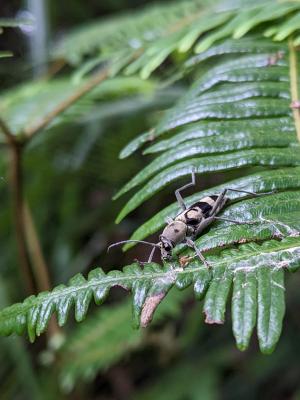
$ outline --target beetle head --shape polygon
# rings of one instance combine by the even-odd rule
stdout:
[[[174,247],[174,244],[167,238],[162,235],[160,235],[160,241],[158,244],[160,248],[161,254],[161,258],[164,260],[170,260],[172,256],[172,251]]]
[[[187,231],[187,226],[184,222],[180,221],[171,221],[165,228],[160,236],[160,240],[159,244],[161,252],[161,257],[165,260],[170,260],[172,256],[172,251],[175,246],[180,243],[185,239]]]

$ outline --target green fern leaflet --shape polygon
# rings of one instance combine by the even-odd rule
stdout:
[[[71,279],[67,285],[60,285],[51,292],[29,297],[23,302],[6,308],[0,312],[0,334],[27,333],[31,341],[45,331],[51,315],[55,313],[60,326],[64,325],[73,306],[77,322],[85,318],[91,301],[101,305],[114,285],[131,292],[134,327],[146,327],[151,321],[155,311],[173,286],[182,290],[192,285],[195,297],[204,302],[203,309],[207,324],[224,324],[227,303],[231,300],[233,332],[239,349],[246,350],[255,327],[262,353],[272,353],[280,337],[285,309],[285,271],[293,272],[300,267],[300,136],[298,47],[300,43],[299,28],[300,3],[296,1],[274,2],[267,0],[235,5],[211,6],[205,0],[178,4],[136,13],[133,17],[127,15],[70,35],[53,53],[53,57],[61,57],[77,67],[74,81],[85,82],[95,67],[106,65],[108,80],[71,108],[68,113],[82,112],[106,91],[112,93],[116,83],[137,92],[152,90],[152,82],[148,85],[141,79],[147,79],[167,60],[176,64],[177,72],[165,66],[170,81],[180,79],[193,83],[175,105],[165,112],[157,124],[127,145],[119,156],[124,159],[143,147],[144,154],[152,155],[151,161],[116,194],[115,198],[131,192],[129,199],[117,217],[117,223],[159,192],[180,180],[187,180],[193,169],[199,177],[207,173],[211,178],[219,174],[225,177],[222,184],[196,193],[186,199],[188,205],[209,194],[217,194],[227,187],[263,193],[273,191],[271,195],[252,198],[236,193],[230,194],[230,204],[219,216],[255,222],[251,225],[238,226],[226,221],[215,222],[209,231],[197,239],[196,243],[213,268],[208,269],[194,257],[184,268],[177,260],[177,256],[194,255],[183,246],[176,248],[175,261],[161,265],[151,263],[143,269],[136,263],[106,274],[99,268],[91,271],[86,279],[80,274]],[[17,109],[25,104],[35,109],[40,106],[34,99],[37,89],[45,114],[53,112],[53,105],[48,100],[47,91],[54,91],[61,102],[75,91],[71,83],[63,80],[54,84],[41,82],[35,85],[30,93],[23,88],[4,95],[1,102],[9,123],[22,138],[22,128],[30,123],[30,109],[20,124]],[[160,211],[136,230],[130,239],[142,240],[162,229],[166,217],[175,217],[179,206],[175,203]],[[239,178],[225,179],[230,170]],[[135,76],[110,78],[119,74]],[[42,95],[40,86],[48,90]],[[125,250],[135,244],[125,245]]]

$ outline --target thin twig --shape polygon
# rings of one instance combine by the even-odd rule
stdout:
[[[62,102],[45,116],[36,123],[24,129],[24,133],[23,142],[26,142],[30,139],[37,133],[49,125],[54,119],[56,117],[72,105],[77,101],[83,96],[90,91],[97,85],[109,77],[111,68],[109,64],[108,66],[101,70],[95,74],[72,95]],[[203,12],[202,10],[198,13],[197,13],[191,17],[184,17],[176,24],[171,26],[171,28],[166,31],[166,35],[180,29],[190,23],[201,15]],[[132,54],[132,60],[136,59],[143,49],[139,49]]]
[[[18,250],[19,254],[20,265],[26,290],[29,293],[34,293],[34,287],[28,254],[26,246],[24,221],[23,206],[23,192],[22,169],[21,165],[22,159],[22,147],[15,143],[10,145],[9,149],[11,157],[11,162],[10,171],[11,175],[10,177],[13,207],[14,220]]]
[[[51,289],[50,279],[49,277],[48,270],[41,248],[32,215],[30,209],[26,200],[25,200],[23,204],[24,222],[26,238],[27,246],[33,269],[33,273],[35,278],[38,291],[47,291]]]
[[[17,244],[21,271],[25,289],[29,293],[34,293],[34,286],[31,271],[29,259],[26,246],[24,225],[23,204],[23,193],[22,172],[22,168],[21,164],[22,160],[22,146],[17,141],[15,136],[4,120],[0,118],[0,127],[7,141],[9,147],[10,159],[10,181],[12,197],[14,222],[15,226]]]
[[[60,114],[72,105],[77,101],[83,96],[108,77],[110,72],[109,67],[105,67],[107,68],[101,70],[96,74],[94,75],[74,93],[72,95],[62,102],[50,112],[35,124],[27,128],[26,127],[24,131],[25,137],[26,142],[33,137],[38,132],[46,127],[52,122],[54,118]]]
[[[15,136],[13,134],[6,123],[1,117],[0,120],[0,128],[2,132],[6,138],[8,144],[15,144],[16,140]]]
[[[34,222],[31,211],[28,204],[26,199],[23,204],[24,222],[27,246],[30,257],[31,263],[36,284],[38,292],[43,291],[50,291],[52,287],[51,288],[51,283],[47,265],[43,254],[39,239]],[[55,319],[53,317],[48,324],[48,334],[49,338],[61,332]]]

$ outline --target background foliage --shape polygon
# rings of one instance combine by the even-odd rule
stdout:
[[[19,30],[32,25],[31,19],[13,19],[20,7],[18,2],[5,5],[1,46],[1,74],[4,78],[0,101],[2,121],[1,152],[1,295],[0,330],[2,334],[27,332],[31,342],[48,328],[45,335],[29,347],[17,336],[2,339],[0,351],[6,361],[0,369],[2,379],[1,398],[95,398],[108,399],[189,398],[299,398],[296,333],[299,329],[297,274],[291,274],[299,265],[299,148],[300,127],[298,105],[299,2],[216,2],[198,1],[166,2],[135,9],[136,3],[117,0],[104,5],[86,4],[73,0],[65,11],[63,5],[50,2],[45,21],[52,33],[48,59],[37,69],[34,59],[25,60],[26,36]],[[240,194],[230,194],[230,204],[221,216],[256,222],[252,225],[237,226],[221,220],[196,242],[214,268],[210,272],[193,259],[184,269],[177,263],[167,264],[162,268],[155,262],[143,270],[132,258],[145,259],[144,248],[106,254],[107,243],[128,238],[143,239],[158,232],[163,226],[165,217],[177,215],[172,191],[188,178],[193,167],[199,173],[196,192],[186,200],[190,204],[198,198],[228,186],[272,194],[252,199]],[[200,305],[194,298],[202,300],[206,323],[224,324],[227,303],[231,298],[231,321],[237,346],[244,354],[235,349],[230,336],[230,323],[218,328],[203,325]],[[250,341],[255,326],[260,349],[264,353],[272,353],[280,336],[285,309],[287,314],[284,333],[275,353],[267,357],[258,354],[256,341]],[[132,291],[132,307],[115,285]],[[141,330],[132,329],[132,310],[134,326],[148,325],[161,299],[151,327]],[[88,319],[80,325],[67,316],[74,305],[76,322],[83,320],[90,307]],[[97,309],[90,302],[102,303],[108,295],[107,305]],[[83,24],[67,35],[63,30],[78,24]],[[26,295],[46,291],[19,303]],[[60,327],[50,317],[55,310],[57,315]],[[23,259],[17,256],[23,245],[26,249]],[[33,70],[41,76],[32,79]],[[118,197],[126,194],[128,203]],[[16,229],[22,237],[14,239]],[[181,246],[182,255],[190,254]],[[104,265],[121,265],[113,268]]]

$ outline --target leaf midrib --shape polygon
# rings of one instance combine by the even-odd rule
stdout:
[[[204,267],[202,265],[198,267],[178,268],[171,269],[166,272],[160,272],[150,273],[148,276],[144,274],[142,275],[131,274],[124,277],[110,277],[105,279],[101,282],[88,282],[75,288],[73,287],[63,289],[63,293],[52,294],[50,293],[51,298],[40,299],[34,298],[35,301],[30,304],[19,303],[21,309],[13,310],[5,309],[0,313],[0,317],[8,318],[14,317],[20,314],[24,314],[33,307],[38,307],[46,301],[56,302],[60,297],[66,297],[79,291],[91,289],[100,285],[110,286],[120,285],[121,287],[122,281],[133,281],[155,279],[163,278],[171,274],[175,276],[201,271]],[[230,260],[234,260],[233,263],[236,263],[240,261],[244,258],[251,258],[259,255],[263,257],[264,254],[276,254],[283,250],[288,249],[292,252],[300,247],[300,245],[291,247],[291,243],[282,241],[275,251],[271,247],[269,252],[266,248],[263,253],[259,247],[250,253],[241,255],[238,253],[230,256]],[[225,265],[227,265],[229,259],[227,256],[226,259],[219,261],[213,261],[214,267]],[[254,267],[249,267],[249,269],[259,268],[256,266]],[[10,307],[15,308],[17,304]]]

